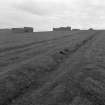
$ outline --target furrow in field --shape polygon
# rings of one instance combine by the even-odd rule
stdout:
[[[40,45],[36,46],[34,44],[33,48],[32,46],[29,48],[25,50],[23,48],[23,51],[14,51],[14,53],[11,53],[7,54],[9,53],[3,54],[0,58],[0,62],[1,60],[0,65],[1,66],[5,66],[10,64],[11,63],[15,63],[16,60],[16,62],[19,61],[20,63],[21,60],[25,60],[25,57],[27,59],[33,57],[33,56],[37,56],[39,54],[47,52],[53,49],[54,49],[54,50],[68,45],[65,45],[65,43],[71,44],[71,43],[70,39],[64,39],[62,40],[48,42],[44,44],[44,43]],[[73,41],[73,38],[72,39]]]
[[[11,55],[10,53],[10,55],[8,54],[4,56],[0,57],[0,68],[7,66],[14,63],[18,63],[18,62],[26,60],[34,57],[38,55],[46,53],[51,51],[51,52],[55,50],[59,49],[65,46],[66,46],[68,45],[63,45],[63,43],[65,44],[66,43],[71,43],[68,41],[64,41],[66,42],[62,42],[57,43],[53,44],[54,43],[44,46],[42,45],[38,47],[33,48],[35,49],[31,48],[29,50],[21,52],[22,53],[17,53],[16,51],[16,53]],[[62,47],[59,46],[61,46],[62,44]]]
[[[0,67],[2,71],[2,68],[9,65],[14,63],[14,64],[19,62],[24,61],[31,58],[36,56],[40,54],[43,54],[47,52],[51,52],[51,53],[56,51],[57,50],[65,47],[72,46],[76,43],[74,42],[77,42],[81,40],[81,41],[86,37],[87,37],[89,36],[85,36],[83,33],[85,32],[81,32],[82,35],[80,36],[80,33],[75,34],[60,38],[59,40],[52,40],[45,43],[44,43],[37,45],[30,46],[27,50],[27,48],[22,50],[21,48],[21,50],[19,49],[15,51],[6,53],[6,54],[4,53],[0,54],[1,55],[0,60]],[[89,34],[93,34],[93,32],[89,32]],[[81,36],[81,39],[78,40],[78,38],[80,38]]]
[[[74,56],[70,54],[72,54],[76,53],[80,48],[81,50],[81,47],[85,46],[85,49],[86,47],[85,45],[89,42],[90,43],[92,39],[93,39],[95,34],[93,36],[89,37],[89,38],[82,41],[79,45],[75,46],[75,49],[74,47],[73,51],[71,51],[67,57],[67,55],[66,54],[66,58],[64,61],[60,63],[60,65],[56,68],[57,72],[56,70],[55,72],[49,75],[51,76],[46,79],[50,78],[49,79],[49,80],[46,81],[45,76],[44,78],[45,74],[42,78],[43,79],[39,78],[38,81],[39,84],[40,82],[43,83],[43,82],[45,78],[46,83],[45,81],[44,84],[42,84],[42,85],[37,91],[34,87],[33,90],[32,89],[32,88],[30,89],[30,85],[29,88],[28,92],[29,91],[29,93],[27,93],[21,96],[20,94],[16,97],[18,97],[16,101],[15,99],[11,101],[13,101],[13,104],[10,105],[28,105],[32,104],[30,103],[31,101],[33,105],[34,104],[43,105],[50,105],[50,104],[52,102],[54,104],[51,104],[52,105],[56,104],[55,103],[56,98],[60,98],[57,100],[61,101],[64,96],[67,98],[64,94],[65,92],[65,88],[64,90],[65,83],[63,83],[67,81],[64,81],[68,79],[67,77],[66,79],[64,74],[68,74],[66,73],[70,71],[64,69],[63,71],[63,68],[60,66],[64,65],[62,66],[67,66],[63,64],[68,57],[69,56],[71,55],[71,56]],[[53,97],[53,96],[50,96],[51,95],[50,92],[51,91],[55,90],[54,91],[55,93],[57,87],[58,90],[61,89],[61,93],[60,97],[58,93],[58,95],[55,99],[54,97],[56,96]],[[58,68],[60,67],[59,72],[57,69]],[[73,58],[72,57],[71,62],[72,62]],[[29,89],[30,90],[32,91],[33,92],[30,92]],[[44,103],[43,102],[45,99],[45,103]],[[36,83],[32,83],[33,85]],[[54,93],[52,93],[52,95],[54,95]],[[48,104],[46,102],[50,103]],[[64,55],[63,57],[65,58]],[[55,70],[54,67],[53,69]],[[61,84],[60,86],[58,85]],[[75,58],[74,60],[76,60]],[[71,65],[70,63],[69,65]],[[62,77],[63,75],[64,77]],[[47,97],[49,96],[49,98]],[[56,61],[57,63],[57,60]],[[74,63],[75,65],[75,62]]]
[[[69,33],[69,35],[63,36],[58,38],[49,39],[49,40],[42,40],[43,42],[40,43],[40,41],[37,42],[33,42],[28,44],[25,44],[18,47],[18,48],[14,49],[11,48],[11,50],[8,50],[8,47],[7,50],[0,53],[0,56],[3,56],[4,55],[5,56],[5,54],[9,53],[10,54],[16,53],[16,52],[19,53],[19,52],[24,52],[24,50],[26,51],[26,50],[30,50],[30,48],[38,47],[38,46],[41,46],[44,45],[45,46],[51,43],[54,43],[55,42],[56,43],[58,41],[59,42],[59,41],[64,41],[65,39],[67,39],[67,38],[69,39],[70,38],[74,37],[74,35],[80,34],[80,33],[83,34],[83,33],[87,33],[83,31],[83,32],[78,32],[78,33]],[[14,47],[17,47],[17,46],[14,46]],[[33,43],[35,43],[34,45]],[[38,43],[36,44],[36,43]],[[29,45],[27,46],[27,45]],[[59,33],[58,33],[59,34]],[[24,46],[24,47],[23,47]],[[6,48],[5,49],[6,49]]]
[[[21,50],[27,47],[29,47],[33,45],[41,44],[42,43],[46,43],[47,42],[48,44],[49,41],[58,40],[63,38],[70,37],[70,34],[74,34],[73,33],[69,33],[69,35],[62,36],[63,37],[54,38],[46,40],[42,40],[37,42],[37,41],[34,42],[33,40],[33,42],[21,45],[19,45],[11,47],[0,48],[0,53],[3,53],[8,52],[14,50],[20,49]]]

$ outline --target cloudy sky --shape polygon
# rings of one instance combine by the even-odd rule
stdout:
[[[105,0],[0,0],[0,28],[20,27],[26,26],[30,26],[34,27],[36,31],[51,30],[52,27],[67,26],[71,26],[74,28],[81,28],[85,29],[90,27],[97,28],[105,28]]]

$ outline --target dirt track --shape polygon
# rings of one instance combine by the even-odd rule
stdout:
[[[68,36],[57,39],[51,40],[37,45],[33,45],[23,48],[19,48],[18,50],[5,52],[5,50],[3,54],[1,52],[1,58],[6,59],[4,62],[5,64],[1,66],[1,75],[2,75],[0,79],[0,105],[104,105],[105,103],[105,81],[104,83],[105,75],[104,68],[105,70],[104,61],[105,43],[104,41],[105,37],[104,35],[105,31],[84,31],[82,32],[78,32],[71,36]],[[10,61],[9,57],[10,58],[18,56],[16,55],[20,56],[21,60],[15,59]],[[22,58],[23,54],[25,56]],[[6,60],[7,62],[6,64],[5,62]]]

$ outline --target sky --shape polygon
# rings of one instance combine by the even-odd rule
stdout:
[[[70,27],[75,28],[86,29],[91,27],[94,28],[99,29],[104,28],[105,30],[105,0],[0,0],[0,28],[4,28],[19,27],[29,26],[34,28],[35,31],[47,31],[52,30],[53,27],[72,26]]]

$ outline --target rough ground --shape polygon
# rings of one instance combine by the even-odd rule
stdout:
[[[51,33],[49,32],[45,34],[51,34],[56,36],[36,41],[34,42],[26,43],[28,40],[22,44],[18,45],[14,44],[14,46],[10,46],[10,45],[15,42],[12,40],[11,44],[7,46],[5,43],[5,47],[0,46],[0,101],[0,105],[105,105],[105,49],[105,31],[96,31],[90,30],[92,31],[80,31],[76,32],[64,33],[60,36],[61,33]],[[54,34],[60,34],[57,36]]]

